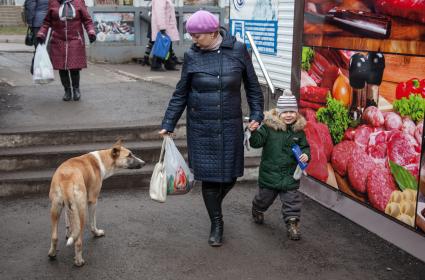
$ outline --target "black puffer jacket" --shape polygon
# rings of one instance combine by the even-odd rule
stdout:
[[[223,41],[219,49],[214,51],[203,51],[193,45],[185,54],[181,78],[171,99],[161,126],[168,131],[174,131],[175,126],[181,115],[187,106],[187,135],[189,159],[189,165],[194,171],[195,179],[202,181],[221,182],[230,182],[235,178],[243,175],[244,163],[243,136],[243,127],[241,103],[241,84],[243,80],[250,111],[250,120],[263,121],[263,95],[248,52],[245,45],[237,41],[223,30],[221,33],[223,37]]]

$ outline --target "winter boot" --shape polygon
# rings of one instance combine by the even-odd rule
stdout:
[[[145,55],[143,58],[142,62],[140,63],[144,66],[151,66],[151,65],[150,61],[149,56]]]
[[[70,70],[70,73],[73,90],[73,100],[76,101],[80,100],[81,96],[80,89],[79,90],[80,74],[80,70]]]
[[[63,98],[64,101],[70,101],[72,98],[71,84],[68,70],[59,70],[59,73],[60,79],[65,91]]]
[[[264,222],[264,216],[263,212],[261,212],[257,210],[253,207],[252,208],[252,216],[255,223],[259,224],[263,224]]]
[[[177,71],[180,70],[176,68],[176,65],[174,61],[170,58],[166,60],[165,59],[164,65],[165,69],[169,71]]]
[[[300,240],[301,236],[301,234],[299,228],[299,220],[296,218],[290,218],[286,224],[287,228],[287,234],[290,240]]]
[[[162,67],[162,60],[159,58],[155,56],[153,56],[151,64],[151,71],[155,71],[160,72],[165,71]]]
[[[72,98],[72,93],[71,88],[65,88],[65,93],[63,97],[63,101],[70,101]]]
[[[75,101],[79,101],[81,97],[80,89],[75,87],[73,89],[73,100]]]
[[[220,187],[206,187],[202,186],[202,191],[204,202],[208,212],[211,222],[211,226],[210,235],[208,240],[208,244],[213,247],[218,247],[222,245],[223,235],[223,227],[224,223],[223,222],[220,201],[221,200],[220,195]]]

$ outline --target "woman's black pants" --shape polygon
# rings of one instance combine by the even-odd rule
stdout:
[[[71,84],[74,89],[79,89],[80,77],[80,69],[72,69],[70,70],[59,70],[59,73],[62,85],[66,89],[64,90],[69,89],[71,88]]]

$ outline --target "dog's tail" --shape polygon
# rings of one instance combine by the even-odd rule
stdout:
[[[68,199],[65,200],[66,211],[68,212],[69,222],[70,220],[71,232],[69,237],[67,240],[66,246],[71,246],[74,242],[79,237],[81,230],[80,207],[79,203],[85,203],[85,197],[78,199],[75,197],[82,195],[77,193],[77,189],[71,181],[70,183],[73,185],[65,189],[68,190],[67,197]]]

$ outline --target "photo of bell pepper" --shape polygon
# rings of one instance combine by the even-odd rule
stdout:
[[[408,98],[410,94],[419,94],[423,97],[425,97],[425,79],[420,80],[417,78],[413,78],[405,82],[402,82],[397,85],[396,92],[396,99],[398,100],[404,97]]]

